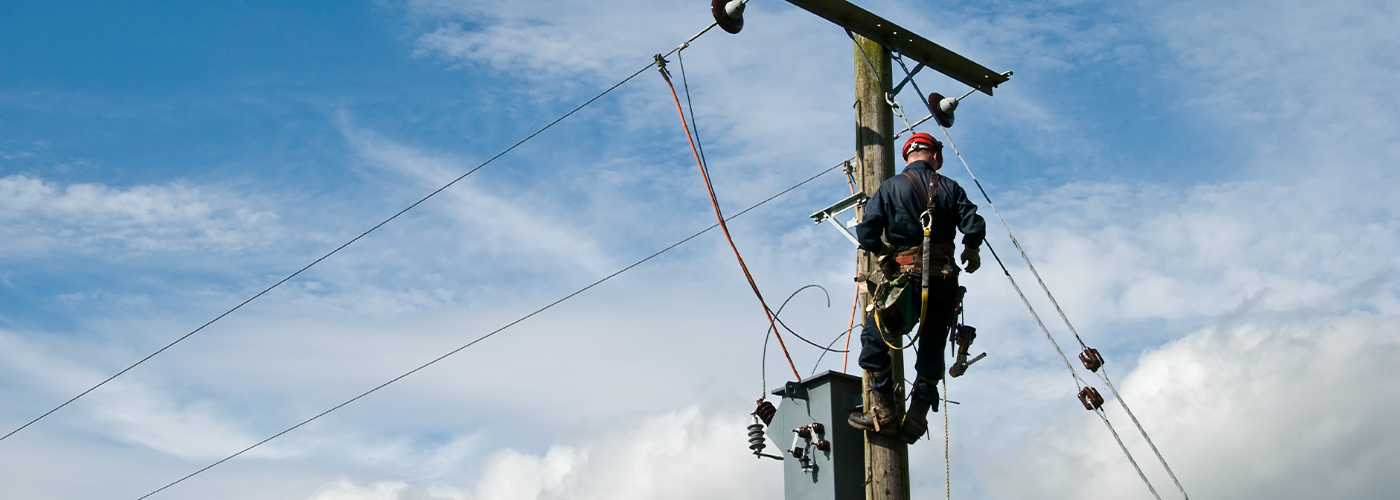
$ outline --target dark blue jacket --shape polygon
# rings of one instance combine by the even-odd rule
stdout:
[[[883,247],[881,237],[898,251],[922,244],[923,235],[919,217],[925,208],[926,200],[920,198],[909,179],[901,174],[885,180],[866,204],[863,221],[856,227],[856,236],[862,249],[875,252]],[[985,236],[985,221],[976,213],[977,207],[969,201],[964,191],[954,180],[938,174],[937,187],[933,202],[935,216],[931,236],[932,242],[952,245],[955,227],[964,234],[963,245],[974,249],[980,245]],[[930,165],[923,161],[916,161],[904,169],[915,173],[926,190],[930,175],[935,175]]]

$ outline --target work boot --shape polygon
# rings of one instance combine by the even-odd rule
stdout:
[[[917,440],[924,436],[928,429],[928,425],[926,417],[931,405],[921,400],[913,399],[905,415],[901,426],[904,440],[907,444],[915,444]]]
[[[868,394],[868,405],[864,412],[854,412],[848,417],[848,422],[852,427],[866,431],[871,431],[890,436],[898,434],[898,426],[895,420],[896,412],[893,404],[894,396],[892,391],[870,390]]]

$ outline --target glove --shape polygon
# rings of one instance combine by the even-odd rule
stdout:
[[[980,264],[979,247],[965,247],[965,248],[961,255],[960,260],[964,264],[964,268],[969,274],[973,273],[980,268]]]

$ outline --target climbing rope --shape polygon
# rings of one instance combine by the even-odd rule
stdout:
[[[948,398],[947,381],[944,377],[941,381],[943,391],[943,395],[944,445],[945,471],[945,498],[951,500],[951,484],[950,461],[950,436],[948,416]]]
[[[691,134],[690,127],[685,118],[685,114],[669,74],[665,67],[667,62],[661,54],[657,54],[654,59],[654,63],[671,91],[676,107],[706,188],[719,225],[727,240],[753,292],[759,301],[770,324],[770,328],[781,347],[795,377],[800,381],[801,377],[778,330],[777,323],[773,316],[734,242],[726,224],[704,162],[701,158],[695,139]],[[683,44],[678,50],[685,48]],[[760,397],[766,397],[766,393]]]

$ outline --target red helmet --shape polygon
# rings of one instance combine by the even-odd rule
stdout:
[[[915,133],[907,140],[903,147],[902,152],[903,158],[907,160],[908,155],[912,150],[925,149],[932,149],[936,152],[941,151],[941,143],[928,133]]]

